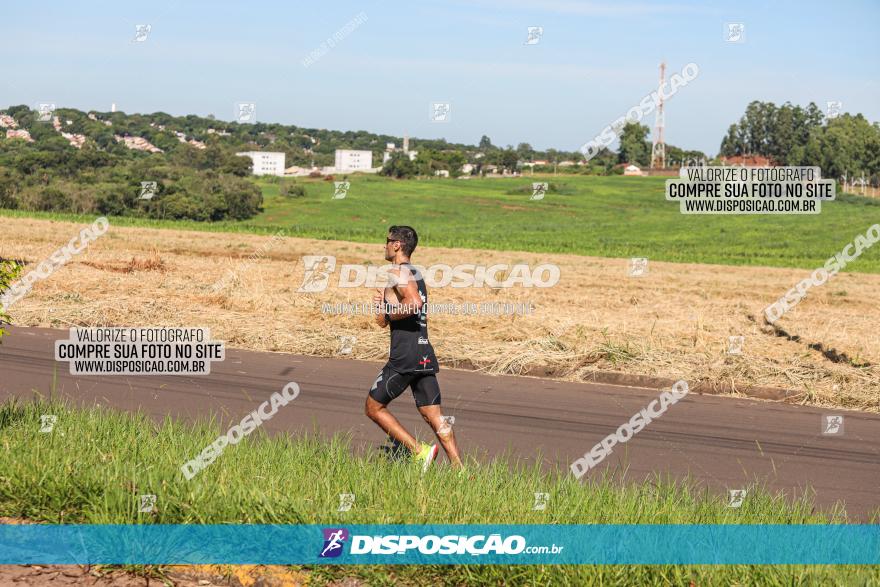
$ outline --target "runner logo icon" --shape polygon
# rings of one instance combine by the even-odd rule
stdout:
[[[328,529],[323,529],[324,541],[322,550],[318,557],[325,558],[338,557],[343,551],[344,542],[349,538],[349,531],[343,528],[332,528]]]

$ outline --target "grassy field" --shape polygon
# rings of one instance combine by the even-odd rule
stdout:
[[[663,479],[642,486],[623,486],[608,479],[581,485],[569,475],[544,474],[537,468],[511,470],[503,460],[483,466],[471,462],[468,477],[442,466],[423,474],[409,463],[392,463],[380,456],[354,457],[343,437],[325,443],[314,437],[267,437],[259,430],[236,446],[228,447],[217,460],[190,482],[180,473],[180,466],[218,436],[221,430],[211,423],[189,425],[167,420],[159,424],[143,416],[109,411],[101,408],[73,409],[59,403],[27,403],[7,403],[0,407],[0,516],[55,523],[255,523],[285,524],[426,523],[500,523],[595,524],[612,523],[789,524],[846,522],[838,510],[829,514],[813,513],[808,499],[792,503],[754,487],[740,509],[729,508],[720,498],[688,482],[676,483]],[[635,566],[535,566],[415,567],[398,566],[306,569],[317,583],[355,575],[373,584],[508,585],[732,585],[878,584],[880,569],[842,566]],[[137,512],[139,494],[157,495],[156,512]],[[544,491],[551,495],[547,511],[532,511],[534,491]],[[337,512],[340,493],[355,493],[357,502],[350,512]],[[40,433],[40,414],[54,414],[59,418],[52,433]]]
[[[158,221],[123,218],[110,220],[118,225],[178,228],[270,234],[284,228],[289,236],[374,243],[381,241],[389,224],[408,224],[416,227],[424,244],[428,246],[579,254],[608,257],[639,257],[676,262],[809,268],[815,268],[874,223],[880,223],[880,200],[840,194],[837,201],[824,203],[821,215],[714,216],[681,214],[676,203],[664,200],[664,178],[560,176],[457,180],[444,179],[399,181],[370,175],[352,175],[347,198],[334,200],[332,182],[313,179],[297,179],[305,187],[306,197],[290,198],[279,195],[279,180],[259,179],[264,195],[264,212],[249,221],[212,223]],[[847,271],[880,272],[880,250],[867,250]],[[557,186],[543,200],[530,201],[532,180],[548,181]],[[0,214],[75,220],[77,216],[4,211]]]

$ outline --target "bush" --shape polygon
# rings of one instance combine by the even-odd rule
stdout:
[[[248,181],[244,180],[235,180],[225,187],[224,193],[226,206],[226,217],[231,219],[242,220],[252,217],[262,210],[263,199],[261,190],[256,186]]]
[[[18,277],[21,271],[21,265],[14,261],[4,260],[0,259],[0,297]],[[6,333],[3,327],[4,324],[9,323],[9,317],[5,312],[2,303],[0,303],[0,339]]]
[[[50,187],[44,189],[37,195],[36,206],[39,211],[60,212],[70,210],[71,202],[67,195],[59,189]]]
[[[290,198],[298,198],[305,197],[306,194],[304,186],[296,184],[283,183],[280,188],[280,195]]]
[[[119,216],[124,215],[132,207],[134,200],[132,197],[128,197],[121,189],[117,188],[102,187],[98,191],[95,197],[95,204],[96,208],[101,214]]]
[[[181,192],[167,196],[161,199],[157,206],[150,207],[149,216],[156,218],[183,219],[190,219],[200,221],[206,221],[211,220],[213,210],[207,205],[205,199],[196,198]]]

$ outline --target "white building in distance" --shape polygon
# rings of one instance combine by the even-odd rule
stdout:
[[[395,143],[386,143],[386,148],[383,157],[383,165],[389,161],[393,153],[396,152],[401,151],[407,155],[412,162],[417,157],[418,151],[409,151],[409,138],[407,134],[404,134],[403,143],[403,149],[397,149]]]
[[[367,150],[351,150],[337,149],[335,152],[335,169],[340,172],[351,171],[370,171],[372,168],[372,152]]]
[[[235,155],[242,156],[246,156],[252,159],[253,165],[252,175],[270,175],[283,176],[285,171],[285,153],[279,152],[247,151],[249,152],[239,152]]]

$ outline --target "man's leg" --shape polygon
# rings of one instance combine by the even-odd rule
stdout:
[[[442,416],[441,405],[426,405],[418,408],[424,420],[431,426],[440,442],[453,466],[461,467],[462,463],[452,427]]]
[[[418,409],[424,420],[431,426],[444,449],[452,465],[458,467],[462,466],[459,452],[452,427],[442,416],[440,389],[435,375],[431,374],[420,377],[412,382],[412,389]]]
[[[405,446],[412,452],[417,452],[420,447],[415,438],[407,431],[393,414],[387,409],[387,405],[404,391],[409,383],[409,378],[395,372],[387,366],[382,370],[372,386],[365,403],[365,414],[378,425],[390,436]]]
[[[405,446],[412,452],[417,452],[419,448],[419,444],[415,438],[405,429],[399,421],[387,408],[387,404],[383,404],[377,401],[368,395],[366,400],[365,411],[366,415],[377,424],[390,436]]]

